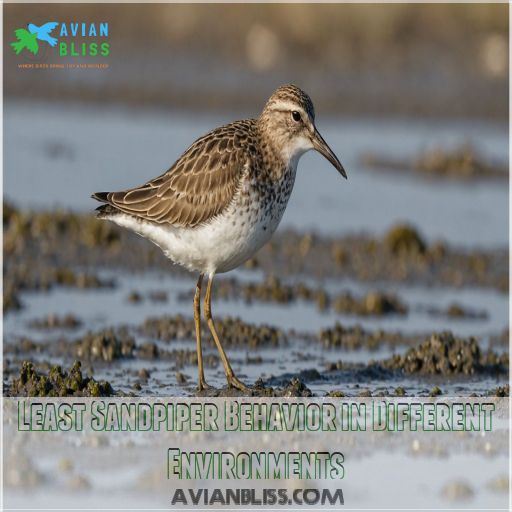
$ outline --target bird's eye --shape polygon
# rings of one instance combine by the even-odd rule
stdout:
[[[297,122],[301,121],[301,114],[297,111],[292,111],[292,116],[293,120]]]

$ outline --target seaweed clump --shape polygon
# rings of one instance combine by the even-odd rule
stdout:
[[[60,316],[55,314],[50,314],[45,317],[40,319],[34,319],[29,323],[29,327],[36,329],[75,329],[81,326],[82,322],[73,314],[68,314],[64,316]]]
[[[112,387],[108,381],[97,381],[92,378],[82,376],[81,364],[78,360],[74,363],[68,372],[62,370],[62,367],[58,365],[51,368],[47,376],[37,371],[33,363],[25,361],[22,364],[19,377],[12,380],[11,394],[15,396],[48,397],[88,396],[92,397],[110,396],[114,393]]]

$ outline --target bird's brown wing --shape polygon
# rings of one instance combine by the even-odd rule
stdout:
[[[123,191],[98,194],[93,197],[109,204],[120,211],[145,220],[161,224],[167,223],[174,226],[193,227],[205,222],[220,214],[228,206],[239,189],[244,174],[247,170],[250,158],[246,146],[251,145],[250,126],[233,124],[213,131],[196,141],[167,172],[139,187]]]

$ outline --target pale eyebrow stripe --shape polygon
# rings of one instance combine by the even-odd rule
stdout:
[[[274,103],[275,107],[271,108],[272,110],[281,111],[291,111],[295,110],[304,112],[304,109],[299,105],[295,103],[288,101],[277,101]]]

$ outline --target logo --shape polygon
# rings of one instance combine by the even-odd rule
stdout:
[[[25,49],[35,55],[39,54],[39,45],[38,40],[43,41],[54,47],[58,41],[55,37],[51,37],[50,34],[57,26],[59,22],[49,22],[39,27],[31,23],[27,25],[27,29],[21,28],[14,30],[17,41],[10,43],[17,56]]]
[[[62,22],[50,21],[39,26],[33,23],[28,23],[26,27],[13,30],[17,40],[9,43],[17,56],[24,52],[38,56],[42,45],[48,46],[50,49],[54,49],[54,56],[61,57],[94,57],[98,56],[107,57],[110,53],[110,45],[108,41],[109,33],[109,26],[108,22],[94,23]]]

